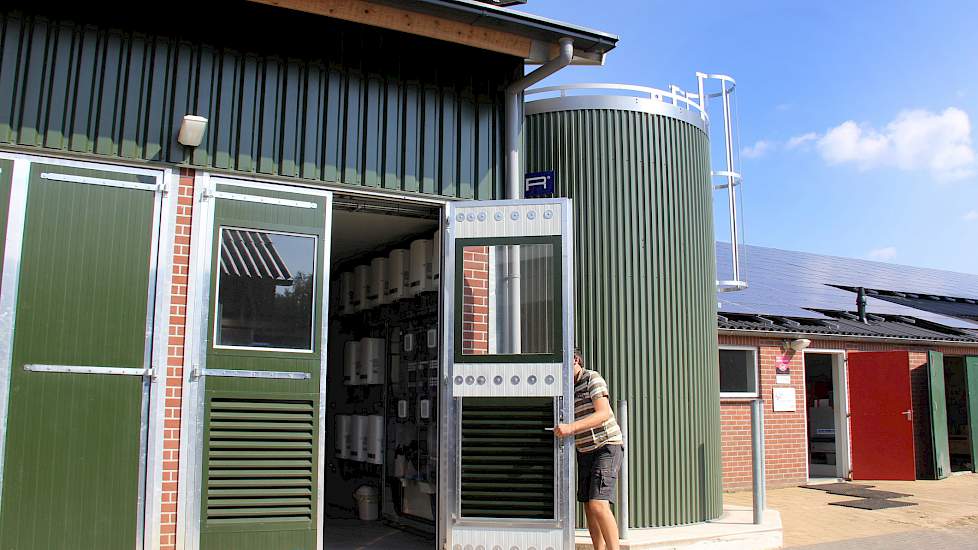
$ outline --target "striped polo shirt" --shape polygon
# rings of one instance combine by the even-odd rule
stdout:
[[[603,396],[610,398],[607,384],[603,377],[594,370],[582,369],[580,375],[575,378],[575,420],[581,419],[595,412],[594,399]],[[622,433],[612,410],[610,417],[599,427],[576,434],[575,441],[577,451],[583,453],[591,452],[609,444],[623,445]]]

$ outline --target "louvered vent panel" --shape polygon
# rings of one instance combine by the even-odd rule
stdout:
[[[211,402],[208,447],[206,513],[209,524],[312,521],[313,512],[315,408],[311,400],[254,400],[213,398]]]
[[[463,398],[462,403],[461,504],[462,517],[474,518],[552,519],[554,515],[554,440],[552,432],[545,429],[554,426],[553,401],[549,398]]]

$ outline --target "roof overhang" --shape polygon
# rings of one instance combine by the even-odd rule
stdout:
[[[618,36],[472,0],[248,0],[255,2],[437,39],[522,58],[528,64],[542,63],[557,56],[560,38],[571,38],[574,43],[575,55],[572,63],[580,65],[602,65],[606,54],[617,45]]]
[[[973,341],[930,339],[899,338],[880,336],[823,333],[782,331],[773,331],[742,329],[718,328],[718,336],[745,336],[786,340],[801,338],[807,338],[812,340],[881,343],[908,346],[931,347],[935,346],[956,347],[978,348],[978,342]]]

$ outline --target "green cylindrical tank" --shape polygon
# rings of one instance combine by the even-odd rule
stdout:
[[[719,391],[717,360],[715,261],[709,139],[707,118],[693,106],[681,107],[651,91],[647,98],[613,95],[569,95],[527,102],[524,132],[526,172],[555,170],[556,195],[574,199],[576,314],[576,339],[590,365],[607,378],[614,401],[629,401],[629,526],[636,528],[677,525],[711,520],[722,514]]]

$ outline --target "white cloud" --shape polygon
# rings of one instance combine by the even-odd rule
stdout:
[[[803,146],[818,139],[819,137],[817,133],[813,132],[809,132],[791,138],[787,141],[785,147],[790,150]]]
[[[872,260],[886,261],[895,258],[897,254],[897,248],[890,246],[870,250],[867,255]]]
[[[781,103],[777,105],[776,105],[775,109],[778,111],[782,112],[787,111],[793,108],[793,104],[789,103]]]
[[[774,143],[766,140],[759,140],[752,145],[742,148],[741,152],[741,156],[748,158],[758,158],[770,152],[774,147]]]
[[[962,215],[962,219],[966,221],[974,221],[978,220],[978,210],[972,210]]]
[[[936,178],[944,180],[962,179],[974,175],[976,167],[976,156],[971,144],[971,126],[967,112],[951,107],[939,113],[922,110],[909,110],[900,112],[896,118],[881,129],[859,124],[850,120],[830,129],[817,139],[816,145],[821,156],[830,164],[855,164],[861,171],[879,167],[892,167],[906,171],[927,170]],[[797,145],[813,139],[806,134],[792,139],[789,143],[798,139]]]

